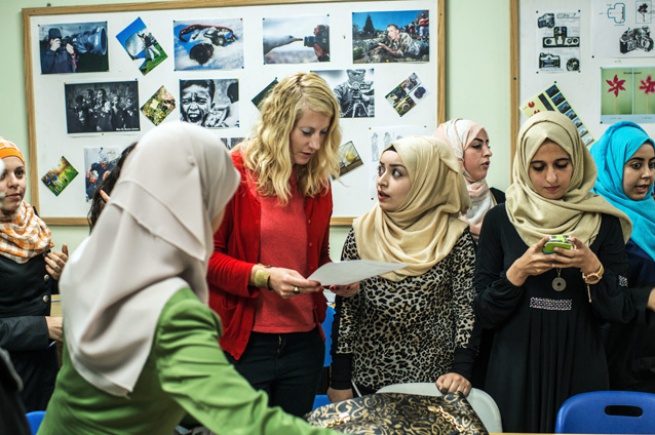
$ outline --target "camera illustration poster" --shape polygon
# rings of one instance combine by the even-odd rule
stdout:
[[[429,62],[429,45],[430,23],[429,10],[396,10],[394,11],[354,12],[352,16],[353,63],[424,62]]]
[[[74,23],[45,25],[39,26],[40,56],[40,69],[42,74],[82,73],[89,72],[108,72],[107,22],[87,22],[85,23]]]
[[[326,62],[330,60],[330,19],[329,15],[306,15],[304,16],[266,17],[262,20],[263,32],[262,45],[264,64],[294,64],[318,62]]]
[[[655,58],[654,43],[651,33],[654,23],[653,0],[626,0],[613,2],[592,2],[592,32],[594,36],[592,49],[593,55],[608,58],[637,58],[642,57]]]
[[[620,121],[627,120],[639,123],[655,123],[655,67],[623,67],[619,68],[601,68],[601,123],[610,124]]]
[[[207,69],[212,70],[232,70],[244,68],[244,43],[243,20],[239,19],[209,20],[203,19],[193,19],[195,20],[173,21],[174,41],[175,71]]]
[[[580,71],[580,11],[543,11],[539,10],[536,14],[537,50],[538,56],[537,63],[539,72],[555,72]]]

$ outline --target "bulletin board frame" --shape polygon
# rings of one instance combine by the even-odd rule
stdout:
[[[515,153],[517,135],[521,125],[527,118],[528,104],[536,100],[538,95],[559,111],[568,115],[573,119],[585,144],[592,147],[611,123],[626,119],[639,123],[652,138],[655,134],[655,116],[643,116],[644,109],[639,107],[638,94],[641,80],[655,78],[655,49],[641,50],[631,31],[644,25],[655,30],[655,2],[649,1],[649,11],[640,15],[635,9],[638,2],[578,0],[510,0],[511,111],[512,159]],[[630,81],[633,85],[633,97],[631,109],[614,108],[613,115],[611,99],[628,97]],[[563,23],[577,23],[572,32]],[[633,45],[627,47],[625,41],[633,38]],[[655,113],[655,96],[650,111]],[[655,80],[653,83],[649,92],[655,92]],[[619,82],[613,85],[615,72]],[[620,78],[630,76],[628,80],[621,82]],[[649,68],[653,68],[654,74],[650,77]],[[549,96],[547,91],[552,89],[554,93]],[[535,110],[541,109],[537,103]]]
[[[154,126],[155,116],[145,115],[145,102],[167,106],[161,92],[174,98],[163,123],[181,118],[181,82],[202,79],[213,80],[218,88],[222,82],[238,81],[239,121],[211,130],[227,143],[248,136],[258,114],[254,99],[271,83],[295,72],[311,70],[321,74],[335,90],[331,77],[348,77],[347,71],[358,70],[374,77],[374,108],[341,121],[343,143],[358,151],[359,168],[344,172],[339,180],[333,180],[334,210],[331,225],[350,225],[353,219],[372,207],[371,176],[376,168],[377,138],[385,135],[431,134],[445,117],[445,0],[393,0],[388,2],[328,0],[183,0],[185,1],[32,8],[22,9],[29,150],[28,170],[30,179],[31,201],[48,225],[87,225],[88,189],[94,176],[89,156],[98,151],[106,161],[106,151],[120,151]],[[421,11],[429,16],[429,34],[423,38],[426,53],[417,60],[382,62],[371,56],[362,61],[357,57],[355,34],[362,28],[353,25],[357,16],[371,12],[373,18]],[[201,19],[214,20],[228,19],[241,22],[244,45],[240,66],[198,71],[180,69],[177,58],[178,41],[172,30],[175,23]],[[266,23],[285,16],[311,17],[325,15],[329,18],[331,57],[328,62],[276,63],[266,57]],[[46,73],[43,60],[50,29],[60,26],[62,37],[66,38],[75,24],[80,29],[75,38],[91,40],[95,33],[106,32],[106,53],[98,53],[106,58],[107,70],[95,69],[98,60],[82,73],[78,62],[74,73]],[[97,91],[104,87],[104,96],[94,97],[108,107],[122,107],[133,91],[138,98],[139,128],[115,127],[101,128],[96,120],[97,131],[86,130],[83,115],[74,115],[85,104],[84,89]],[[145,45],[139,57],[128,39],[121,41],[118,35],[132,26],[138,17],[156,37],[156,45],[148,65],[148,41],[142,37]],[[403,111],[391,97],[401,88],[414,97],[416,110]],[[392,21],[374,23],[378,40]],[[162,49],[168,58],[155,65]],[[400,22],[401,31],[409,31],[409,26]],[[311,33],[300,35],[298,46]],[[418,96],[415,91],[420,86],[422,92]],[[225,48],[217,43],[214,50]],[[133,68],[144,58],[140,68]],[[70,168],[78,175],[67,173]]]

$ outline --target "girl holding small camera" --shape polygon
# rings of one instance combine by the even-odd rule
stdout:
[[[628,215],[633,223],[633,232],[626,246],[628,261],[627,281],[638,306],[642,307],[647,304],[649,297],[655,300],[655,293],[652,288],[655,283],[655,202],[651,196],[655,174],[655,143],[639,125],[629,121],[622,121],[609,127],[601,138],[591,147],[591,154],[598,167],[598,177],[594,189],[614,206]],[[612,389],[644,391],[655,394],[655,316],[643,314],[628,325],[610,325],[608,337],[608,363],[610,367],[610,385]]]
[[[476,268],[475,285],[477,292],[474,308],[482,327],[494,329],[495,334],[485,386],[486,391],[494,398],[500,409],[505,432],[553,432],[558,408],[568,397],[582,392],[609,389],[609,377],[600,327],[604,321],[626,322],[635,315],[634,305],[623,287],[627,270],[624,243],[629,238],[631,227],[628,217],[591,192],[596,178],[596,168],[572,121],[564,115],[554,112],[542,112],[531,117],[519,132],[513,170],[513,182],[506,192],[506,202],[487,212],[481,231]],[[542,252],[551,235],[569,235],[573,250],[555,246],[551,254]]]

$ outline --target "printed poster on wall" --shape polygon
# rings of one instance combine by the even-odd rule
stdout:
[[[650,101],[650,95],[655,93],[655,67],[621,67],[619,68],[601,68],[601,123],[610,124],[624,120],[628,120],[638,123],[655,123],[655,97]]]
[[[654,13],[652,0],[620,1],[611,2],[591,1],[592,10],[591,31],[593,36],[592,41],[592,55],[607,58],[655,58],[654,43],[652,35]]]
[[[580,11],[547,11],[537,10],[536,15],[536,38],[538,58],[538,72],[555,73],[580,70]]]

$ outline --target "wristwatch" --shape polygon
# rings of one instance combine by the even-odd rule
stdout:
[[[604,272],[604,268],[601,262],[599,271],[588,274],[582,273],[582,276],[585,283],[591,285],[596,284],[602,279]]]

